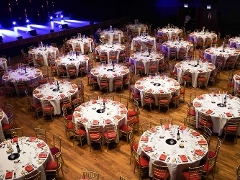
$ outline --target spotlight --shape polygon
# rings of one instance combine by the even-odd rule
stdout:
[[[54,19],[53,18],[53,16],[50,16],[50,20]]]
[[[61,18],[63,18],[63,15],[61,15]]]
[[[13,21],[12,24],[15,25],[16,25],[16,21]]]
[[[26,19],[26,23],[29,23],[29,19]]]

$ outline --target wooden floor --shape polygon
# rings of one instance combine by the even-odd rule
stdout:
[[[55,116],[53,122],[46,122],[42,123],[43,118],[41,117],[38,119],[32,116],[32,115],[27,109],[27,102],[26,97],[6,97],[2,94],[0,97],[0,101],[6,101],[14,105],[15,123],[15,127],[24,127],[24,136],[34,136],[33,128],[38,126],[47,129],[47,143],[51,146],[53,133],[60,135],[62,139],[63,158],[65,162],[63,169],[64,170],[65,178],[63,178],[60,172],[60,179],[75,180],[82,178],[82,172],[89,170],[98,172],[100,175],[100,180],[117,180],[121,175],[130,180],[134,180],[138,179],[137,172],[133,173],[133,164],[130,166],[129,159],[129,154],[130,150],[129,146],[124,139],[121,139],[119,143],[119,148],[114,147],[108,151],[104,145],[103,151],[99,150],[90,151],[89,147],[85,141],[82,148],[76,144],[74,146],[66,137],[64,131],[64,127],[62,119],[62,116]],[[217,167],[215,177],[216,180],[234,180],[235,178],[236,167],[240,164],[240,140],[236,145],[231,140],[222,144],[217,162]],[[177,109],[171,108],[168,114],[165,112],[159,112],[157,108],[151,112],[147,109],[141,109],[140,118],[140,124],[146,120],[151,120],[157,124],[159,123],[159,118],[171,116],[174,120],[174,123],[179,125],[183,124],[183,119],[186,115],[187,109],[187,104],[182,102]],[[227,87],[226,83],[227,81],[227,72],[223,71],[219,80],[215,86],[222,90],[226,91]],[[87,83],[87,77],[79,78],[71,80],[75,83],[77,79],[83,80],[85,87],[85,97],[89,94],[103,94],[100,92],[91,90]],[[189,93],[192,91],[196,91],[198,95],[207,92],[207,88],[203,89],[190,87],[186,89],[186,101],[189,101]],[[211,149],[215,148],[218,136],[214,134],[211,140]],[[11,63],[22,62],[21,56],[17,57],[13,57]],[[122,92],[128,97],[128,90],[126,89]],[[121,93],[115,93],[116,100],[118,100],[117,95]],[[210,175],[208,179],[212,179]]]

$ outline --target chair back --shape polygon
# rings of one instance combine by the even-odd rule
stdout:
[[[202,168],[203,170],[203,166],[199,166],[197,167],[189,167],[189,179],[193,179],[200,180],[202,179],[202,174],[203,176],[202,172],[203,174]]]
[[[35,134],[37,138],[42,140],[46,142],[47,142],[46,135],[46,129],[36,128],[34,128]]]
[[[39,171],[37,170],[35,174],[31,176],[26,176],[25,175],[24,180],[41,180],[41,171]]]
[[[10,129],[11,134],[12,138],[15,137],[22,137],[23,135],[23,127],[19,127],[21,128],[16,128]]]
[[[57,148],[58,148],[59,152],[61,152],[61,137],[55,134],[53,134],[53,146]]]
[[[150,121],[146,121],[144,122],[140,125],[140,126],[142,133],[143,133],[148,130],[150,130],[150,129],[152,126],[152,122]]]
[[[169,171],[168,166],[165,166],[159,165],[155,163],[152,164],[153,172],[153,180],[159,180],[159,179],[163,180],[167,180],[169,176]]]
[[[204,138],[205,138],[208,143],[208,147],[210,144],[211,137],[212,135],[212,131],[209,127],[205,126],[203,128],[203,133],[202,134]]]
[[[195,129],[196,123],[194,118],[189,116],[187,117],[185,117],[184,120],[184,126],[186,126],[190,128]]]

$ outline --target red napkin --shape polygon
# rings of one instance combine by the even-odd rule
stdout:
[[[147,146],[147,147],[144,148],[144,151],[147,152],[152,151],[152,147]]]
[[[92,104],[93,104],[97,103],[97,100],[92,100]]]
[[[38,158],[46,158],[47,156],[47,154],[45,153],[40,153],[38,156]]]
[[[194,105],[196,107],[201,107],[201,103],[197,102],[195,102]]]
[[[28,172],[30,172],[35,169],[33,167],[32,165],[27,165],[26,167],[25,165],[25,170]]]
[[[199,72],[202,72],[202,70],[199,70]]]
[[[164,93],[164,90],[160,90],[160,93]]]
[[[126,106],[123,104],[122,104],[118,107],[123,108]]]
[[[43,95],[42,94],[38,94],[37,97],[37,98],[41,98]]]
[[[5,179],[12,179],[13,173],[13,171],[7,171],[5,177]]]
[[[191,135],[195,136],[199,136],[201,134],[199,132],[195,131],[191,133],[193,134]]]
[[[72,89],[68,91],[71,93],[74,93],[76,91]]]
[[[153,133],[156,132],[155,128],[150,128],[149,131]]]
[[[105,122],[106,124],[110,124],[112,121],[110,119],[106,119]]]
[[[199,100],[204,98],[202,97],[204,96],[200,95],[196,97],[199,99]]]
[[[167,157],[167,155],[165,154],[161,154],[159,158],[161,160],[165,161]]]
[[[80,123],[85,123],[86,122],[86,118],[84,118],[80,120]]]
[[[38,143],[37,146],[39,148],[41,148],[47,145],[43,142],[42,143]]]
[[[140,85],[138,84],[140,84],[142,83],[138,81],[134,84]]]
[[[174,83],[174,86],[179,86],[179,83]]]
[[[109,100],[107,99],[103,99],[103,102],[107,102]]]
[[[32,142],[36,140],[36,137],[29,137],[28,140],[30,142]]]
[[[137,86],[138,89],[143,89],[143,86]]]
[[[227,117],[232,117],[232,114],[229,112],[227,112],[225,113]]]
[[[198,156],[203,156],[204,154],[204,152],[200,150],[195,150],[195,154],[200,155]]]
[[[207,145],[207,141],[203,140],[199,140],[198,143],[200,145]]]
[[[143,136],[142,138],[141,136],[141,141],[143,141],[147,142],[148,141],[148,137],[147,136]]]
[[[115,115],[115,118],[119,119],[123,118],[121,116],[117,115]]]
[[[60,94],[60,97],[63,98],[66,96],[64,94]]]
[[[166,130],[170,129],[169,128],[169,124],[164,124],[165,131]]]
[[[98,125],[99,123],[99,121],[97,120],[93,120],[93,125]]]
[[[184,162],[188,162],[188,160],[186,156],[187,155],[179,155],[179,156],[183,163]]]
[[[209,109],[209,110],[206,111],[207,114],[211,114],[213,111]]]
[[[181,125],[180,130],[185,130],[187,127],[186,126],[182,126]]]
[[[12,143],[18,142],[18,137],[14,137],[12,140]]]
[[[47,99],[52,99],[52,96],[48,96]]]

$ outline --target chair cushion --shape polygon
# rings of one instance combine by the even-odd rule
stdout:
[[[201,180],[200,176],[198,179],[197,177],[189,179],[189,172],[187,171],[183,172],[182,174],[186,180]]]
[[[3,124],[2,126],[2,130],[5,131],[9,130],[14,126],[11,124]]]
[[[208,152],[208,158],[210,158],[214,157],[216,153],[214,151],[210,150]]]
[[[213,166],[210,166],[208,160],[203,166],[203,171],[207,172],[205,171],[211,171],[213,168]]]
[[[131,127],[127,125],[122,125],[122,127],[121,125],[119,129],[124,132],[128,132],[132,131],[132,127]]]
[[[68,122],[67,125],[68,130],[69,129],[73,129],[73,123],[72,122]]]
[[[128,116],[131,117],[137,115],[137,112],[133,110],[128,110]]]
[[[191,109],[192,110],[189,110],[188,114],[193,116],[197,115],[196,114],[195,110]]]
[[[137,151],[139,144],[137,143],[132,145],[132,149],[135,151]]]
[[[45,169],[48,170],[56,170],[58,168],[58,164],[57,161],[49,161],[47,164]]]
[[[160,99],[159,102],[162,103],[168,103],[170,101],[167,99]]]
[[[146,158],[148,157],[142,156],[139,158],[139,165],[142,167],[148,167],[149,165],[149,160]]]
[[[49,112],[53,110],[53,107],[51,106],[46,106],[42,108],[44,112],[45,111],[46,113],[46,111]]]
[[[51,147],[50,150],[52,155],[54,155],[58,153],[59,151],[60,150],[56,147]]]
[[[168,171],[156,169],[153,173],[153,176],[159,179],[167,179],[169,176],[169,172]]]
[[[41,108],[41,104],[39,103],[37,103],[32,106],[36,109]]]
[[[228,131],[235,132],[237,131],[237,127],[235,126],[226,126],[224,129]]]
[[[101,136],[101,134],[99,133],[89,133],[89,135],[90,139],[95,140],[100,138]]]
[[[110,131],[112,132],[104,132],[104,136],[107,138],[111,139],[116,138],[117,135],[115,131]]]
[[[78,135],[85,135],[86,133],[85,129],[80,128],[76,130],[75,129],[75,134]]]
[[[67,114],[66,116],[65,114],[65,119],[68,120],[72,120],[73,115],[71,114]]]
[[[200,125],[210,127],[214,124],[210,121],[201,120],[199,121]]]
[[[148,98],[144,98],[144,101],[147,103],[153,103],[154,101],[154,99]]]
[[[204,77],[200,77],[199,76],[198,81],[202,82],[206,82],[207,80],[208,79]]]

